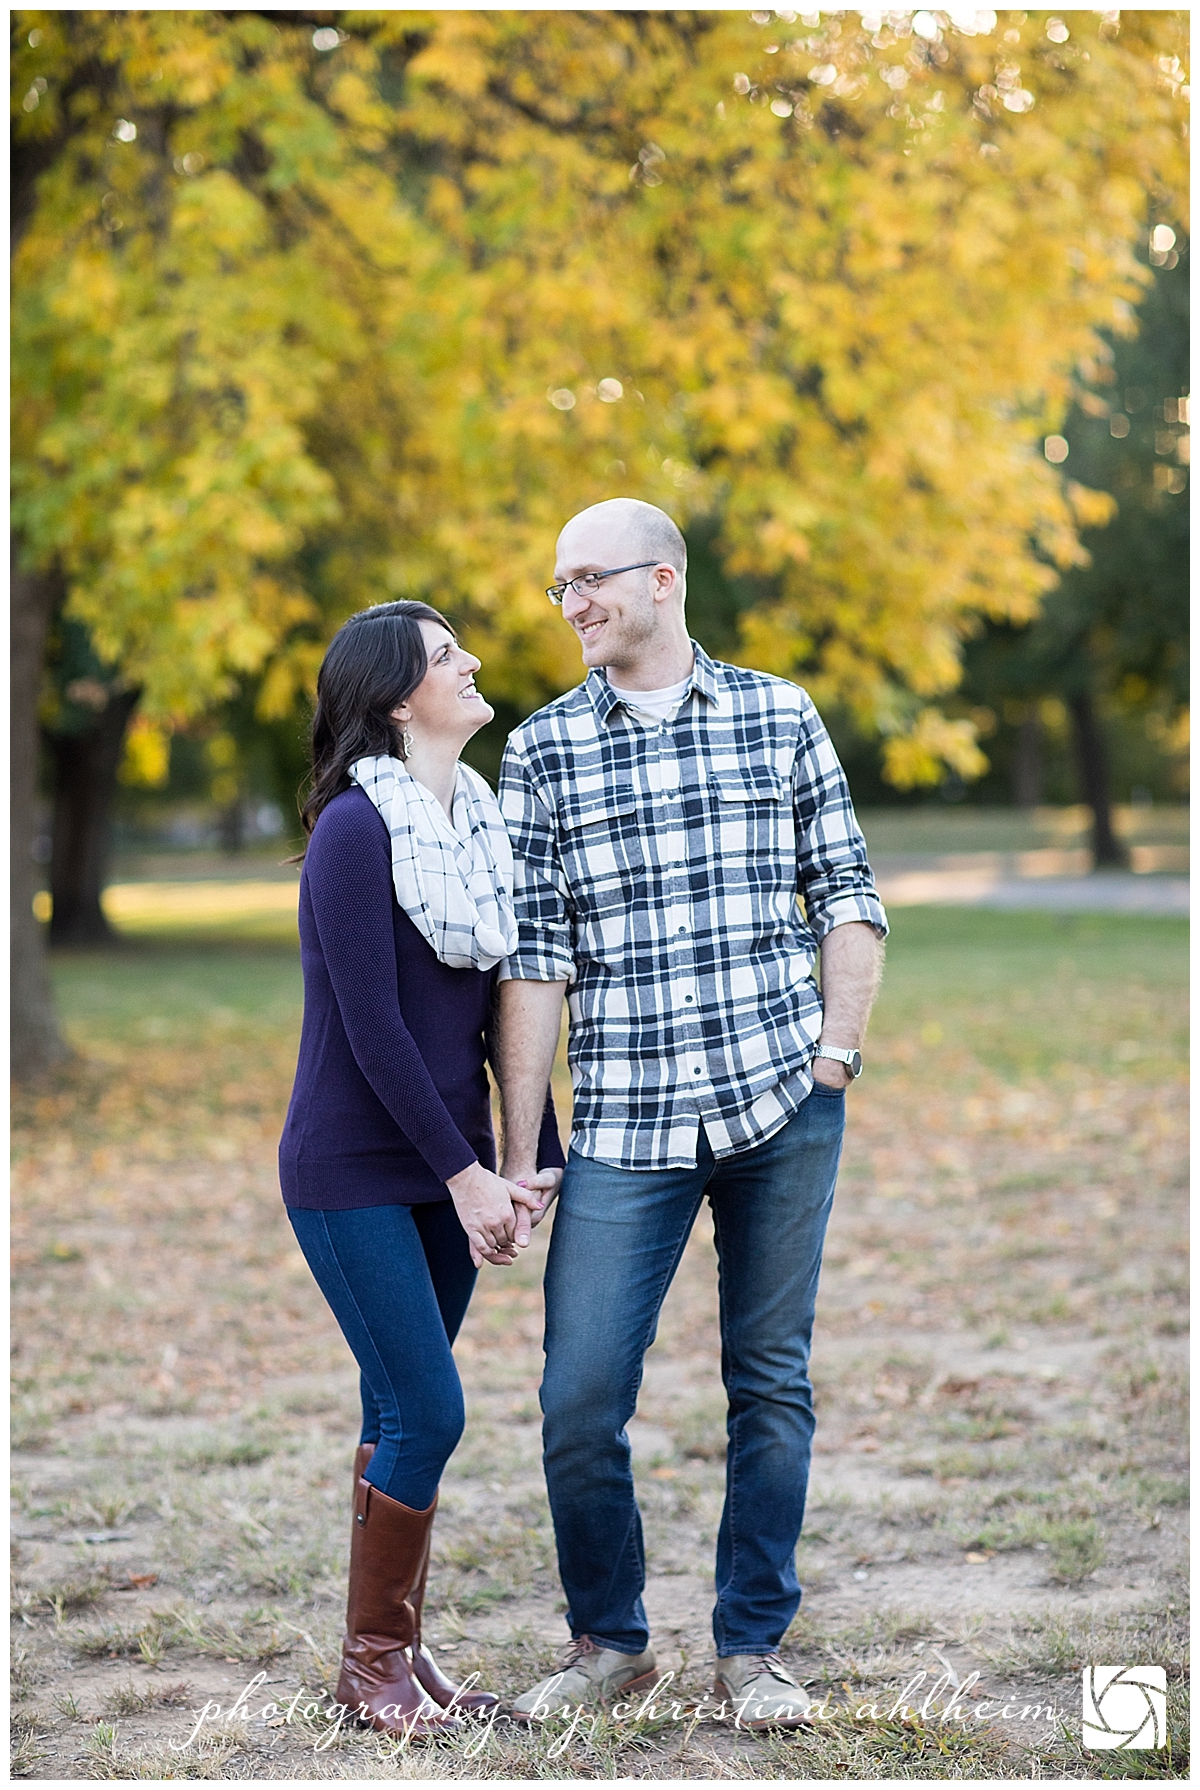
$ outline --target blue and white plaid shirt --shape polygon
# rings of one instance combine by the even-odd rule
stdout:
[[[698,645],[689,688],[673,720],[659,726],[640,723],[600,671],[531,717],[510,738],[500,774],[500,803],[513,843],[518,944],[500,975],[520,980],[569,981],[569,1056],[574,1087],[573,1145],[581,1154],[632,1170],[695,1166],[700,1124],[718,1158],[746,1150],[778,1132],[811,1091],[811,1058],[821,1030],[823,1008],[813,973],[818,944],[836,925],[859,921],[887,931],[842,767],[807,693],[787,681],[711,660]]]

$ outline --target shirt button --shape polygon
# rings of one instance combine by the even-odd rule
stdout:
[[[685,1001],[685,1004],[691,1004],[693,1001],[693,997],[689,995],[689,996],[684,997]]]
[[[684,935],[688,930],[686,926],[679,926],[678,931],[679,935]]]
[[[700,1066],[696,1066],[693,1071],[694,1075],[698,1076],[702,1074],[702,1069]]]

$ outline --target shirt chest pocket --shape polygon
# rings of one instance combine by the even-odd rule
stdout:
[[[736,863],[756,881],[796,883],[795,830],[789,785],[779,772],[767,765],[747,765],[728,770],[713,770],[709,778],[709,806],[715,833],[716,855],[721,863]]]
[[[584,796],[569,799],[559,807],[560,855],[578,905],[584,909],[594,904],[605,906],[616,896],[627,893],[630,881],[641,876],[646,861],[642,832],[642,818],[632,786],[617,786],[590,797]]]

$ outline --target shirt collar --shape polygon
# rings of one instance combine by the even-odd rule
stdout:
[[[720,707],[721,687],[717,666],[693,638],[694,663],[683,702],[694,689],[715,707]],[[608,680],[604,670],[600,668],[589,671],[584,687],[588,693],[599,721],[607,724],[615,707],[629,702],[629,696],[614,689]]]

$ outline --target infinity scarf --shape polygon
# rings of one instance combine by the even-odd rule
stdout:
[[[350,778],[370,797],[384,819],[390,837],[393,878],[397,900],[443,963],[452,968],[488,970],[514,950],[517,936],[513,899],[513,858],[509,839],[495,795],[480,775],[460,762],[450,820],[440,802],[392,756],[360,758],[349,769]]]

